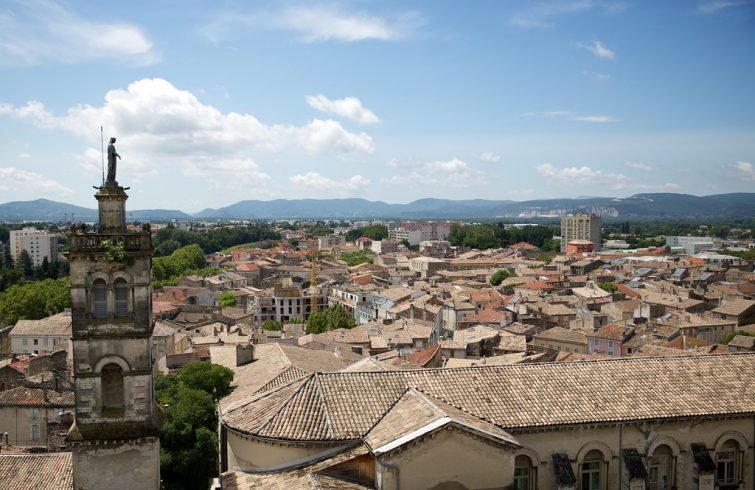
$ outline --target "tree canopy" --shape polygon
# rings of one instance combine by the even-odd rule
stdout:
[[[267,240],[280,240],[280,234],[275,231],[267,224],[262,223],[243,226],[223,227],[213,228],[201,231],[184,230],[169,226],[158,231],[153,238],[153,244],[156,248],[156,255],[161,256],[170,255],[176,249],[192,244],[196,244],[207,253],[211,253],[242,244]]]
[[[264,330],[269,331],[279,331],[283,328],[282,327],[281,323],[273,320],[267,320],[262,324],[261,328]]]
[[[350,329],[356,327],[356,322],[353,316],[349,315],[340,305],[337,304],[330,307],[323,312],[317,312],[310,314],[307,323],[307,332],[316,334],[325,332],[331,330],[342,328]]]
[[[11,325],[22,319],[40,319],[61,311],[65,308],[71,308],[70,284],[68,278],[55,280],[51,279],[14,285],[0,294],[0,325]]]
[[[353,229],[348,231],[345,236],[345,240],[348,242],[352,242],[361,237],[365,236],[374,240],[381,240],[389,236],[388,228],[384,225],[371,225],[366,227]]]
[[[361,250],[353,252],[344,252],[339,255],[340,259],[346,262],[349,266],[353,266],[358,265],[364,263],[372,263],[374,255],[371,251]]]
[[[157,257],[152,260],[152,264],[153,284],[158,288],[166,285],[174,285],[181,276],[194,274],[205,277],[219,273],[219,270],[205,267],[205,253],[199,245],[192,244],[175,250],[168,257]]]
[[[498,286],[506,279],[511,276],[515,274],[506,269],[501,269],[496,272],[491,276],[490,280],[490,284],[494,286]]]
[[[233,293],[229,291],[225,291],[220,294],[219,302],[220,306],[225,307],[231,307],[237,305],[237,300]]]

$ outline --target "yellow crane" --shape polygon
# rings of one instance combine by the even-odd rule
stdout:
[[[317,294],[317,264],[319,257],[319,245],[316,239],[308,240],[309,259],[311,264],[310,273],[310,315],[317,312],[318,299]]]

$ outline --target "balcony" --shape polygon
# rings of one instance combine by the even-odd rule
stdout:
[[[112,234],[90,233],[77,233],[69,235],[70,245],[70,251],[74,253],[81,253],[104,252],[109,246],[121,244],[126,252],[152,252],[150,232],[138,232],[136,233]]]

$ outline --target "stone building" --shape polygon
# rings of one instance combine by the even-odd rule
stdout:
[[[532,490],[571,489],[675,489],[679,490],[752,489],[754,481],[755,403],[755,353],[707,356],[632,358],[589,362],[550,363],[430,370],[316,373],[287,382],[224,405],[222,416],[225,470],[220,479],[223,489],[275,488],[434,489],[491,488]]]
[[[73,453],[73,480],[76,489],[156,489],[160,486],[159,457],[159,430],[163,411],[155,404],[152,368],[151,262],[152,248],[149,227],[136,232],[127,232],[125,221],[125,202],[128,196],[116,182],[106,182],[95,195],[99,206],[99,230],[90,233],[85,227],[71,230],[69,259],[72,302],[72,336],[73,370],[75,385],[75,420],[66,440]]]

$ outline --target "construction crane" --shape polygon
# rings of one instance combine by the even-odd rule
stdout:
[[[308,240],[308,247],[309,257],[311,265],[310,270],[310,315],[317,312],[318,297],[317,296],[317,264],[319,257],[319,245],[317,239]]]

